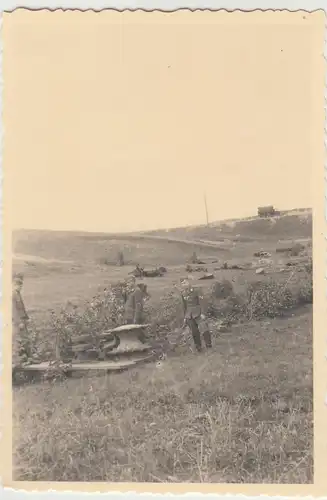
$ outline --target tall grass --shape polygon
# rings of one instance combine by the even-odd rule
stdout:
[[[213,350],[203,355],[190,355],[188,350],[181,350],[178,356],[170,356],[159,364],[152,363],[121,374],[73,379],[21,387],[14,390],[13,412],[14,438],[14,476],[15,480],[72,481],[99,481],[305,483],[313,482],[312,439],[312,353],[311,311],[304,316],[295,315],[286,323],[281,317],[302,304],[312,302],[312,268],[279,283],[272,279],[255,284],[249,282],[245,295],[234,294],[222,300],[216,298],[212,290],[206,294],[212,321],[228,317],[235,325],[233,331],[223,334],[214,333]],[[115,299],[111,289],[104,300],[102,294],[78,309],[69,306],[59,315],[53,314],[53,321],[47,333],[50,347],[52,335],[60,328],[75,333],[93,328],[97,331],[120,321],[123,287],[117,285]],[[147,303],[147,313],[152,325],[149,331],[153,343],[163,350],[172,349],[184,341],[181,333],[182,305],[178,293],[163,294],[158,304]]]
[[[213,352],[202,355],[170,357],[158,366],[151,364],[116,375],[68,380],[59,383],[29,386],[16,390],[14,394],[14,477],[19,480],[98,481],[201,482],[257,482],[305,483],[312,481],[312,400],[310,347],[312,340],[305,321],[301,318],[294,323],[296,331],[301,334],[301,342],[296,344],[286,325],[275,320],[274,326],[280,332],[266,331],[264,326],[252,323],[239,328],[231,338],[229,334],[215,339]]]

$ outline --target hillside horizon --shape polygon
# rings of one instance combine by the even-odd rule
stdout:
[[[56,229],[50,229],[42,228],[44,229],[26,227],[14,228],[11,233],[27,232],[52,233],[78,235],[85,235],[89,234],[94,235],[106,235],[110,236],[121,235],[151,235],[158,233],[181,230],[184,230],[207,227],[214,227],[215,228],[225,224],[236,222],[243,222],[255,220],[270,220],[270,218],[264,219],[260,218],[256,215],[245,217],[237,217],[211,221],[210,223],[196,224],[188,224],[163,228],[154,228],[146,230],[126,231],[114,232],[108,231],[103,231]],[[279,210],[279,214],[272,219],[277,219],[280,217],[284,217],[288,215],[294,216],[306,213],[312,215],[312,208],[304,207],[300,208],[295,208],[287,210]]]
[[[139,263],[145,265],[176,265],[184,262],[187,255],[196,252],[207,258],[231,259],[236,258],[245,251],[256,248],[275,246],[278,241],[305,239],[312,239],[312,214],[310,209],[295,209],[271,218],[261,218],[257,217],[219,221],[206,225],[188,226],[142,232],[116,233],[77,231],[31,230],[25,229],[13,231],[13,258],[20,267],[19,262],[30,262],[38,260],[40,265],[45,260],[68,265],[69,262],[99,264],[105,260],[114,266],[119,251],[123,251],[126,263],[134,264]]]

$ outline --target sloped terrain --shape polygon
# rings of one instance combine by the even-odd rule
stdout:
[[[14,449],[15,479],[30,480],[193,482],[253,482],[310,483],[313,476],[312,449],[312,306],[304,305],[284,317],[236,323],[227,333],[218,332],[213,324],[213,351],[199,355],[194,353],[190,336],[161,362],[137,367],[125,373],[68,380],[59,383],[27,386],[14,390]],[[186,264],[194,250],[217,280],[227,279],[232,282],[236,293],[245,293],[250,282],[274,280],[282,289],[300,284],[302,277],[300,266],[279,271],[289,261],[289,256],[275,252],[279,245],[302,240],[310,253],[312,220],[309,211],[299,211],[276,218],[275,222],[260,219],[231,221],[203,227],[120,235],[39,231],[19,231],[14,234],[13,269],[25,272],[23,295],[32,321],[46,337],[51,310],[59,310],[68,300],[80,306],[113,282],[126,278],[137,262],[145,266],[165,265],[168,272],[163,277],[146,279],[151,297],[148,313],[161,324],[168,318],[168,341],[169,327],[178,329],[182,321],[182,311],[177,294],[171,309],[170,295],[176,282],[187,274]],[[261,260],[252,255],[260,249],[272,254],[264,275],[256,275]],[[200,273],[194,272],[189,277],[206,290],[212,286],[212,281],[199,281]],[[124,267],[116,267],[117,250],[123,250],[126,263]],[[223,262],[239,264],[244,269],[223,269]]]
[[[96,260],[106,257],[114,263],[119,249],[124,251],[127,260],[133,263],[143,259],[153,263],[163,262],[175,264],[185,261],[185,255],[191,252],[196,251],[208,256],[215,255],[222,258],[229,258],[232,243],[275,243],[279,240],[302,239],[312,239],[312,215],[310,211],[291,213],[269,219],[262,219],[258,218],[227,221],[206,226],[179,228],[141,233],[110,234],[100,233],[79,233],[54,231],[20,230],[13,232],[13,250],[15,254],[23,254],[50,259],[87,262]]]
[[[245,242],[270,240],[274,241],[292,238],[294,239],[303,238],[311,238],[312,234],[312,214],[310,209],[304,209],[302,210],[286,212],[279,216],[265,219],[259,218],[238,219],[213,223],[208,226],[202,226],[182,228],[176,228],[168,230],[153,231],[146,234],[180,237],[192,240],[207,240],[220,242],[224,242],[229,239],[233,241]]]
[[[174,238],[128,234],[116,235],[97,233],[81,233],[73,234],[69,233],[30,231],[21,230],[14,233],[13,254],[23,254],[35,260],[35,256],[50,260],[67,261],[78,263],[99,263],[103,258],[116,264],[117,254],[120,249],[124,252],[125,260],[131,264],[139,263],[146,264],[178,264],[185,261],[185,255],[191,255],[192,251],[200,252],[204,255],[216,255],[227,258],[231,254],[228,246],[221,248],[213,242],[204,243]]]

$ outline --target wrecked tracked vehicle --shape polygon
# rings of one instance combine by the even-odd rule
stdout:
[[[152,349],[145,336],[145,328],[150,325],[140,325],[130,324],[128,325],[123,325],[96,335],[86,334],[75,336],[66,341],[61,340],[57,336],[55,350],[55,359],[53,360],[16,367],[13,374],[13,381],[17,378],[16,376],[23,373],[26,378],[33,378],[34,375],[45,373],[51,377],[51,371],[54,374],[59,372],[69,377],[73,372],[90,371],[97,371],[101,370],[107,372],[124,370],[130,367],[134,366],[138,363],[150,360],[153,356]]]
[[[133,275],[133,276],[138,278],[149,277],[162,277],[167,271],[166,267],[161,267],[153,269],[147,270],[137,265],[135,269],[130,273],[129,274]]]

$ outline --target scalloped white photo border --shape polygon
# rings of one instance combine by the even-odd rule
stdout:
[[[293,12],[300,10],[311,12],[318,10],[324,10],[327,17],[327,0],[234,0],[228,1],[210,0],[105,0],[23,0],[0,0],[0,114],[2,118],[2,93],[4,85],[2,71],[2,12],[22,8],[34,10],[47,9],[51,10],[60,9],[71,9],[99,11],[105,9],[114,9],[120,11],[126,10],[165,11],[172,11],[181,9],[190,10],[219,10],[224,9],[229,11],[240,10],[244,11],[263,10],[286,10]],[[90,493],[66,491],[59,492],[50,488],[46,492],[15,490],[11,488],[3,488],[0,476],[0,499],[9,500],[26,500],[28,496],[32,498],[36,497],[40,500],[58,500],[60,495],[62,500],[74,500],[86,496],[90,499],[107,498],[111,500],[120,500],[123,496],[125,500],[154,500],[154,498],[167,498],[182,499],[186,497],[190,500],[205,496],[206,500],[233,499],[254,500],[259,497],[233,494],[218,495],[201,493],[172,494],[144,493],[111,491],[107,493]],[[2,151],[4,139],[4,133],[2,120],[0,120],[0,225],[2,230],[3,211],[2,196],[3,175],[2,168]],[[1,230],[0,235],[0,299],[2,299],[3,234]],[[327,151],[327,72],[325,78],[325,131],[324,144]],[[1,307],[0,312],[0,370],[2,370],[2,337],[3,313]],[[327,224],[327,163],[325,159],[325,220]],[[268,500],[283,500],[292,497],[260,495]],[[327,62],[327,28],[326,30],[324,52],[324,57]],[[296,497],[304,500],[318,498],[312,496]],[[327,281],[327,267],[324,274]],[[0,393],[0,407],[3,411]],[[324,401],[327,406],[327,393]],[[318,497],[327,500],[327,490],[326,497]],[[327,353],[324,359],[327,363]],[[325,239],[327,242],[327,234],[325,233]],[[0,440],[2,430],[0,426]]]

